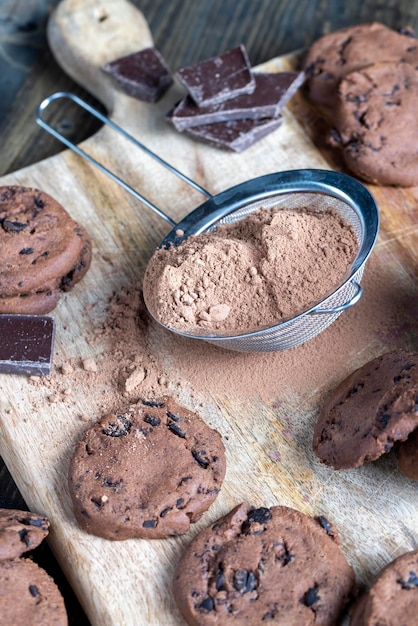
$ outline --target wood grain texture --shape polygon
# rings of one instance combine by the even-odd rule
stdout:
[[[0,405],[0,449],[28,505],[52,518],[51,544],[93,624],[178,624],[182,624],[169,592],[174,563],[192,534],[244,498],[260,505],[290,504],[306,512],[328,514],[341,530],[343,548],[362,580],[369,580],[387,559],[417,545],[416,485],[400,476],[392,457],[354,472],[336,473],[318,464],[310,449],[310,435],[316,409],[333,382],[371,356],[397,344],[418,349],[416,335],[417,271],[417,188],[404,190],[372,187],[382,214],[382,231],[372,259],[374,284],[366,280],[365,307],[374,301],[377,321],[387,309],[395,318],[386,322],[390,332],[380,337],[362,320],[363,303],[344,316],[344,326],[336,326],[335,338],[346,324],[353,336],[349,352],[340,356],[341,369],[333,372],[326,362],[327,350],[320,337],[311,346],[283,359],[286,366],[305,368],[305,358],[317,350],[324,358],[324,371],[317,385],[308,384],[296,394],[281,388],[277,371],[280,405],[260,400],[235,404],[226,396],[199,389],[196,393],[206,405],[202,412],[204,418],[228,437],[228,474],[219,499],[188,537],[156,542],[129,541],[117,545],[80,533],[73,520],[66,483],[71,447],[85,425],[74,416],[100,414],[100,390],[87,398],[80,389],[72,404],[49,404],[46,394],[24,380],[1,377],[3,393]],[[115,120],[213,193],[250,177],[290,167],[342,167],[337,157],[323,146],[322,129],[312,108],[301,98],[294,100],[282,129],[239,156],[198,144],[168,128],[163,115],[177,95],[174,89],[154,108],[132,100],[104,85],[98,66],[105,54],[112,55],[112,46],[93,29],[85,34],[57,13],[50,27],[52,49],[64,70],[85,85],[95,84],[95,96],[102,94]],[[135,277],[142,278],[146,262],[168,226],[68,151],[5,177],[0,181],[39,186],[58,198],[89,231],[95,242],[93,268],[72,293],[67,295],[54,313],[58,323],[57,363],[67,358],[97,356],[102,348],[89,346],[82,334],[93,330],[95,320],[85,313],[87,304],[98,303],[97,315],[103,314],[107,296]],[[250,7],[245,14],[241,3],[224,4],[236,21],[221,22],[214,3],[171,2],[164,13],[157,2],[140,3],[148,10],[164,53],[164,42],[171,45],[178,65],[214,54],[246,39],[242,35],[254,20],[252,63],[265,60],[281,51]],[[202,199],[140,153],[135,153],[105,128],[83,143],[84,147],[110,165],[177,220]],[[82,4],[84,9],[117,6],[126,46],[139,47],[135,29],[123,29],[124,0],[65,1],[61,9]],[[279,41],[283,22],[272,15],[272,2],[250,3],[262,8]],[[165,335],[153,329],[154,349],[171,358]],[[265,68],[271,70],[292,66],[295,56],[268,61]],[[192,35],[176,47],[172,38],[184,29],[187,12]],[[255,357],[247,360],[255,375],[274,361]],[[180,400],[192,408],[196,405],[185,380]],[[288,27],[293,18],[283,3],[274,7]],[[204,367],[205,354],[190,345],[197,367]],[[79,116],[69,108],[57,113],[55,121],[64,115],[78,124]],[[309,30],[294,34],[295,42],[282,52],[298,47]],[[335,20],[332,8],[321,2],[316,7],[322,20],[327,7]],[[148,42],[149,33],[138,15],[139,33]],[[73,84],[56,67],[54,75],[62,80],[58,85]],[[41,91],[32,92],[31,109],[41,100]],[[56,88],[50,75],[46,95]],[[92,46],[86,60],[85,45]],[[215,38],[203,45],[202,37]],[[299,3],[294,11],[300,21]]]

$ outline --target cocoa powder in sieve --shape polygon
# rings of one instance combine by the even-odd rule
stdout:
[[[258,210],[240,221],[219,226],[216,231],[190,237],[178,247],[157,250],[149,262],[144,281],[144,295],[148,307],[155,317],[166,326],[193,334],[208,331],[242,333],[280,322],[306,310],[334,290],[349,270],[358,250],[356,235],[351,225],[332,209],[319,210],[309,206],[299,209],[274,208]]]

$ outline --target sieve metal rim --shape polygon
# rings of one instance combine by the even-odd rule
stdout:
[[[362,226],[362,241],[355,259],[351,267],[349,276],[334,289],[310,308],[291,318],[275,324],[252,331],[238,334],[189,334],[163,324],[155,317],[149,308],[150,313],[162,327],[182,337],[218,343],[238,341],[260,337],[269,332],[287,327],[306,316],[326,314],[332,317],[353,305],[360,299],[362,292],[360,281],[353,280],[357,273],[361,276],[366,261],[372,250],[377,238],[380,220],[376,203],[372,195],[364,185],[349,175],[331,170],[317,169],[295,169],[269,174],[243,182],[215,195],[212,194],[165,161],[96,109],[74,94],[67,92],[56,92],[43,100],[37,109],[36,120],[39,125],[76,153],[95,166],[172,226],[171,230],[158,247],[178,245],[189,236],[205,232],[218,221],[246,204],[277,194],[279,187],[281,193],[294,193],[305,192],[329,195],[346,203],[356,212]],[[159,208],[100,163],[68,139],[43,119],[43,114],[51,103],[62,98],[70,99],[127,139],[185,182],[205,195],[208,199],[196,208],[177,224]],[[336,307],[321,309],[320,305],[346,287],[351,282],[355,289],[355,294],[345,303]]]

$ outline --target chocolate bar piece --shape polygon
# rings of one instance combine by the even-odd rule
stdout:
[[[195,126],[238,119],[250,119],[273,118],[278,116],[281,110],[303,83],[305,77],[303,72],[281,72],[279,73],[264,73],[254,74],[256,85],[253,94],[245,94],[217,105],[204,107],[195,105],[192,99],[188,96],[179,102],[167,115],[168,120],[172,122],[179,132]]]
[[[0,319],[0,373],[35,375],[46,375],[50,374],[52,362],[55,331],[54,319],[48,316],[24,315],[11,315],[1,314]]]
[[[275,118],[255,120],[249,119],[235,120],[203,125],[187,129],[186,133],[200,140],[220,148],[224,148],[239,152],[243,151],[264,137],[278,128],[283,123],[283,116]]]
[[[218,104],[242,94],[248,94],[253,92],[255,88],[255,83],[245,46],[241,45],[220,55],[179,70],[176,75],[181,83],[185,86],[194,102],[199,106],[205,106]]]
[[[158,101],[173,83],[173,79],[166,63],[159,51],[152,47],[150,47],[117,59],[102,66],[102,70],[111,75],[123,91],[129,95],[137,99],[148,102],[154,102]]]

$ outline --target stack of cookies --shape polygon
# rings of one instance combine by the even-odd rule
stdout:
[[[314,43],[305,58],[303,67],[308,77],[306,85],[310,100],[321,107],[333,125],[330,134],[330,143],[341,150],[347,165],[353,173],[368,181],[382,185],[413,186],[417,184],[418,160],[416,145],[418,126],[415,108],[418,91],[418,40],[409,28],[398,32],[378,23],[369,23],[345,28],[324,36]]]
[[[91,260],[91,242],[85,230],[69,216],[65,210],[54,198],[37,189],[15,186],[0,187],[0,248],[2,252],[2,263],[0,267],[0,314],[8,313],[17,314],[44,314],[50,312],[57,304],[61,293],[69,290],[82,278],[89,268]]]
[[[19,624],[27,624],[47,626],[66,626],[68,622],[64,601],[60,591],[54,581],[45,571],[29,558],[23,558],[22,555],[36,548],[49,533],[49,521],[44,517],[30,512],[11,509],[0,509],[0,613],[2,626],[15,626]]]

